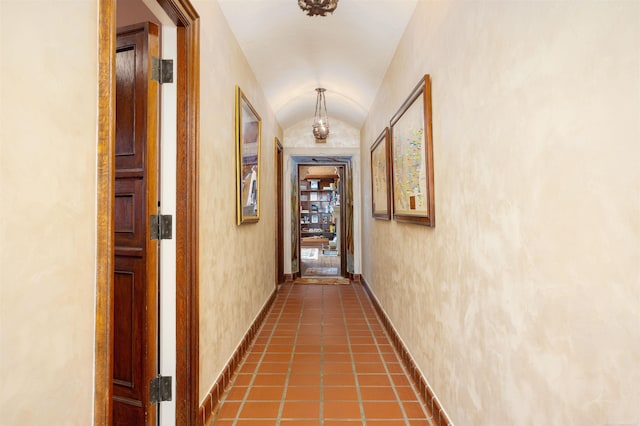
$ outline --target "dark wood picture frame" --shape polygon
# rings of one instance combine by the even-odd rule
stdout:
[[[236,133],[237,205],[237,225],[249,222],[257,222],[260,217],[260,165],[262,121],[259,115],[241,90],[239,86],[236,86],[236,123],[235,127]]]
[[[378,219],[387,220],[391,220],[391,188],[390,139],[390,132],[387,126],[371,147],[371,185],[372,217]]]
[[[433,160],[432,108],[431,97],[431,80],[429,75],[425,75],[411,93],[391,120],[393,203],[393,215],[395,220],[435,227],[434,167]]]

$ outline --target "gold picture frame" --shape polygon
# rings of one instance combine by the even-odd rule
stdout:
[[[372,217],[378,219],[387,220],[391,220],[391,212],[390,155],[389,128],[387,127],[378,137],[371,148],[371,178],[372,192],[371,196],[372,202]]]
[[[435,227],[434,167],[433,162],[433,144],[432,121],[431,86],[430,76],[426,75],[414,89],[391,120],[392,160],[393,202],[393,216],[395,220]]]
[[[262,122],[259,115],[238,85],[236,88],[235,105],[236,103],[235,118],[237,187],[237,224],[257,222],[260,217],[260,162]]]

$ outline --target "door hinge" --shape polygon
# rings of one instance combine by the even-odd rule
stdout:
[[[172,239],[172,215],[150,215],[150,239],[153,240]]]
[[[159,375],[151,380],[150,385],[150,404],[157,404],[164,401],[172,401],[172,376],[163,376]]]
[[[167,83],[173,83],[173,60],[167,59],[167,60],[158,58],[156,57],[152,57],[152,80],[159,82],[160,84]]]

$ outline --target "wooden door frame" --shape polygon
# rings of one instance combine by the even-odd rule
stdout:
[[[199,342],[198,249],[199,83],[200,42],[199,16],[188,0],[156,0],[177,26],[178,61],[177,76],[177,144],[176,257],[176,346],[181,349],[176,353],[176,425],[195,424],[198,411]],[[116,0],[98,0],[98,120],[97,165],[96,296],[94,390],[94,425],[110,425],[112,408],[113,334],[114,214],[115,162],[115,82]]]
[[[346,168],[351,160],[346,161],[326,162],[319,161],[315,163],[307,162],[300,162],[296,164],[298,177],[297,181],[298,187],[297,193],[298,193],[296,210],[300,216],[300,192],[299,188],[300,176],[300,167],[331,166],[335,166],[341,169],[340,178],[340,243],[340,277],[348,277],[349,273],[347,270],[347,255],[346,232],[347,228],[346,221],[346,205],[345,201],[346,197]],[[302,278],[301,263],[301,251],[302,235],[301,228],[298,224],[297,240],[298,254],[298,269],[297,276]],[[313,157],[320,159],[328,156],[322,156],[318,155]],[[300,217],[298,217],[297,222],[300,223]]]
[[[276,208],[276,260],[276,286],[284,281],[284,221],[283,217],[284,211],[283,193],[284,189],[283,185],[284,181],[284,152],[283,147],[279,139],[275,136],[274,141],[275,166]]]

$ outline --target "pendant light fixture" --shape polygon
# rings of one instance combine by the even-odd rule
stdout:
[[[314,136],[317,143],[325,143],[329,134],[329,125],[324,92],[327,91],[323,88],[316,88],[317,96],[314,118],[312,127]]]
[[[308,16],[324,16],[328,13],[333,13],[336,8],[337,8],[338,0],[298,0],[298,4],[301,9],[306,12]]]

